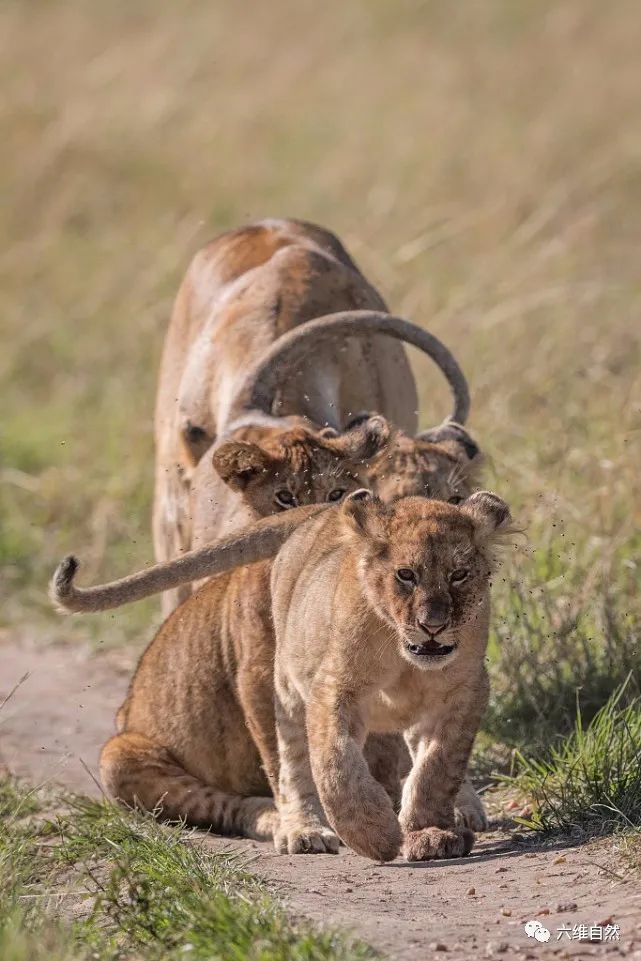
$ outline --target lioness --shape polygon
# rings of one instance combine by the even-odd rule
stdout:
[[[239,501],[211,469],[208,461],[197,470],[205,451],[236,427],[268,423],[272,414],[308,417],[313,423],[340,428],[354,412],[366,407],[379,410],[398,426],[413,433],[416,426],[416,387],[402,345],[379,335],[383,333],[415,345],[432,356],[448,378],[455,395],[454,420],[465,421],[470,403],[464,376],[447,350],[432,335],[385,313],[387,307],[333,234],[314,225],[292,220],[267,220],[222,235],[196,254],[178,293],[164,345],[156,405],[156,472],[153,525],[156,560],[168,560],[189,549],[206,544],[248,521]],[[188,584],[162,597],[165,615],[190,592]],[[195,511],[201,519],[196,530],[190,520]]]
[[[277,737],[280,772],[277,794],[281,843],[291,851],[323,851],[337,846],[337,835],[358,853],[377,860],[392,860],[401,849],[408,861],[461,856],[470,851],[475,836],[469,829],[455,825],[455,800],[462,783],[473,741],[488,700],[488,683],[484,660],[488,635],[490,575],[494,564],[494,550],[511,517],[507,505],[494,494],[479,491],[458,507],[423,498],[401,498],[388,507],[365,491],[351,495],[340,510],[310,520],[288,539],[273,564],[271,582],[276,644],[275,676]],[[372,777],[361,750],[369,732],[403,732],[413,757],[413,767],[404,785],[400,815],[397,819],[388,795]],[[327,827],[325,815],[336,834]]]

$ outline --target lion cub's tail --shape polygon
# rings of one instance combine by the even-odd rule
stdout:
[[[292,509],[277,515],[264,518],[205,548],[185,553],[177,558],[100,586],[81,588],[75,586],[74,579],[79,565],[75,556],[68,556],[59,564],[50,583],[49,596],[56,609],[62,613],[99,611],[114,608],[189,582],[228,571],[236,567],[268,559],[274,556],[288,537],[304,522],[330,506],[326,504],[315,504]]]

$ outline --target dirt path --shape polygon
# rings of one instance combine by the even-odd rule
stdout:
[[[435,956],[467,961],[474,956],[505,958],[621,957],[641,959],[641,889],[632,882],[623,885],[601,868],[607,853],[589,848],[533,850],[517,844],[508,833],[492,832],[481,840],[471,857],[455,861],[409,865],[398,861],[384,867],[343,851],[336,856],[294,857],[276,855],[271,845],[206,838],[213,849],[240,848],[252,858],[252,870],[268,879],[294,914],[348,928],[395,960],[418,961]],[[98,747],[113,730],[113,718],[127,685],[132,658],[118,654],[92,656],[86,648],[40,647],[0,637],[0,702],[25,674],[29,674],[3,709],[0,718],[0,753],[11,770],[34,781],[53,780],[80,792],[94,794],[99,790],[81,761],[96,775]],[[560,926],[604,924],[608,918],[620,926],[620,942],[582,943],[565,935],[557,941]],[[524,923],[537,918],[552,932],[547,945],[525,936]]]

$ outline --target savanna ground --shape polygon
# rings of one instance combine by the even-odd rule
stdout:
[[[58,558],[72,548],[82,555],[86,580],[123,573],[151,560],[152,408],[159,353],[173,297],[191,254],[217,231],[263,216],[300,216],[334,228],[396,312],[426,325],[452,348],[469,377],[473,399],[471,426],[488,455],[487,483],[508,498],[527,535],[497,581],[491,657],[493,700],[474,763],[479,774],[510,770],[518,779],[501,790],[534,813],[520,843],[508,832],[484,842],[488,857],[402,872],[351,858],[279,861],[264,848],[251,867],[273,881],[270,895],[214,844],[204,853],[144,821],[4,783],[0,843],[0,956],[13,959],[182,958],[187,944],[193,957],[356,957],[365,949],[290,921],[273,897],[282,897],[291,914],[350,925],[392,957],[423,957],[435,941],[468,957],[475,930],[480,950],[516,952],[605,951],[607,945],[536,945],[522,933],[539,882],[555,929],[570,899],[572,920],[594,924],[612,914],[622,925],[620,952],[638,950],[641,799],[641,604],[639,597],[641,550],[641,287],[639,269],[641,238],[641,12],[635,0],[365,2],[279,0],[258,4],[9,0],[0,7],[0,176],[2,182],[0,280],[2,416],[0,426],[1,700],[28,669],[31,673],[0,713],[0,749],[17,773],[91,794],[96,788],[78,760],[59,765],[61,752],[82,756],[92,771],[130,668],[159,618],[155,600],[110,615],[60,620],[49,610],[44,586]],[[436,423],[448,408],[445,392],[427,363],[416,360],[423,424]],[[619,703],[592,718],[627,678]],[[387,919],[377,934],[376,911]]]

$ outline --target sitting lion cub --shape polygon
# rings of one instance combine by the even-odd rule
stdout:
[[[455,822],[455,799],[464,778],[471,747],[487,703],[488,683],[484,660],[488,633],[490,580],[496,547],[510,520],[509,507],[497,496],[487,492],[474,493],[459,507],[420,497],[401,498],[388,507],[364,490],[348,497],[342,508],[311,519],[288,539],[273,564],[271,582],[276,644],[275,677],[278,750],[280,769],[278,790],[279,846],[298,851],[330,850],[337,842],[327,827],[324,814],[339,838],[360,854],[378,860],[391,860],[401,851],[408,860],[455,857],[469,853],[474,839],[473,832]],[[362,750],[367,735],[403,731],[412,755],[413,767],[404,785],[398,819],[388,795],[371,775]]]

